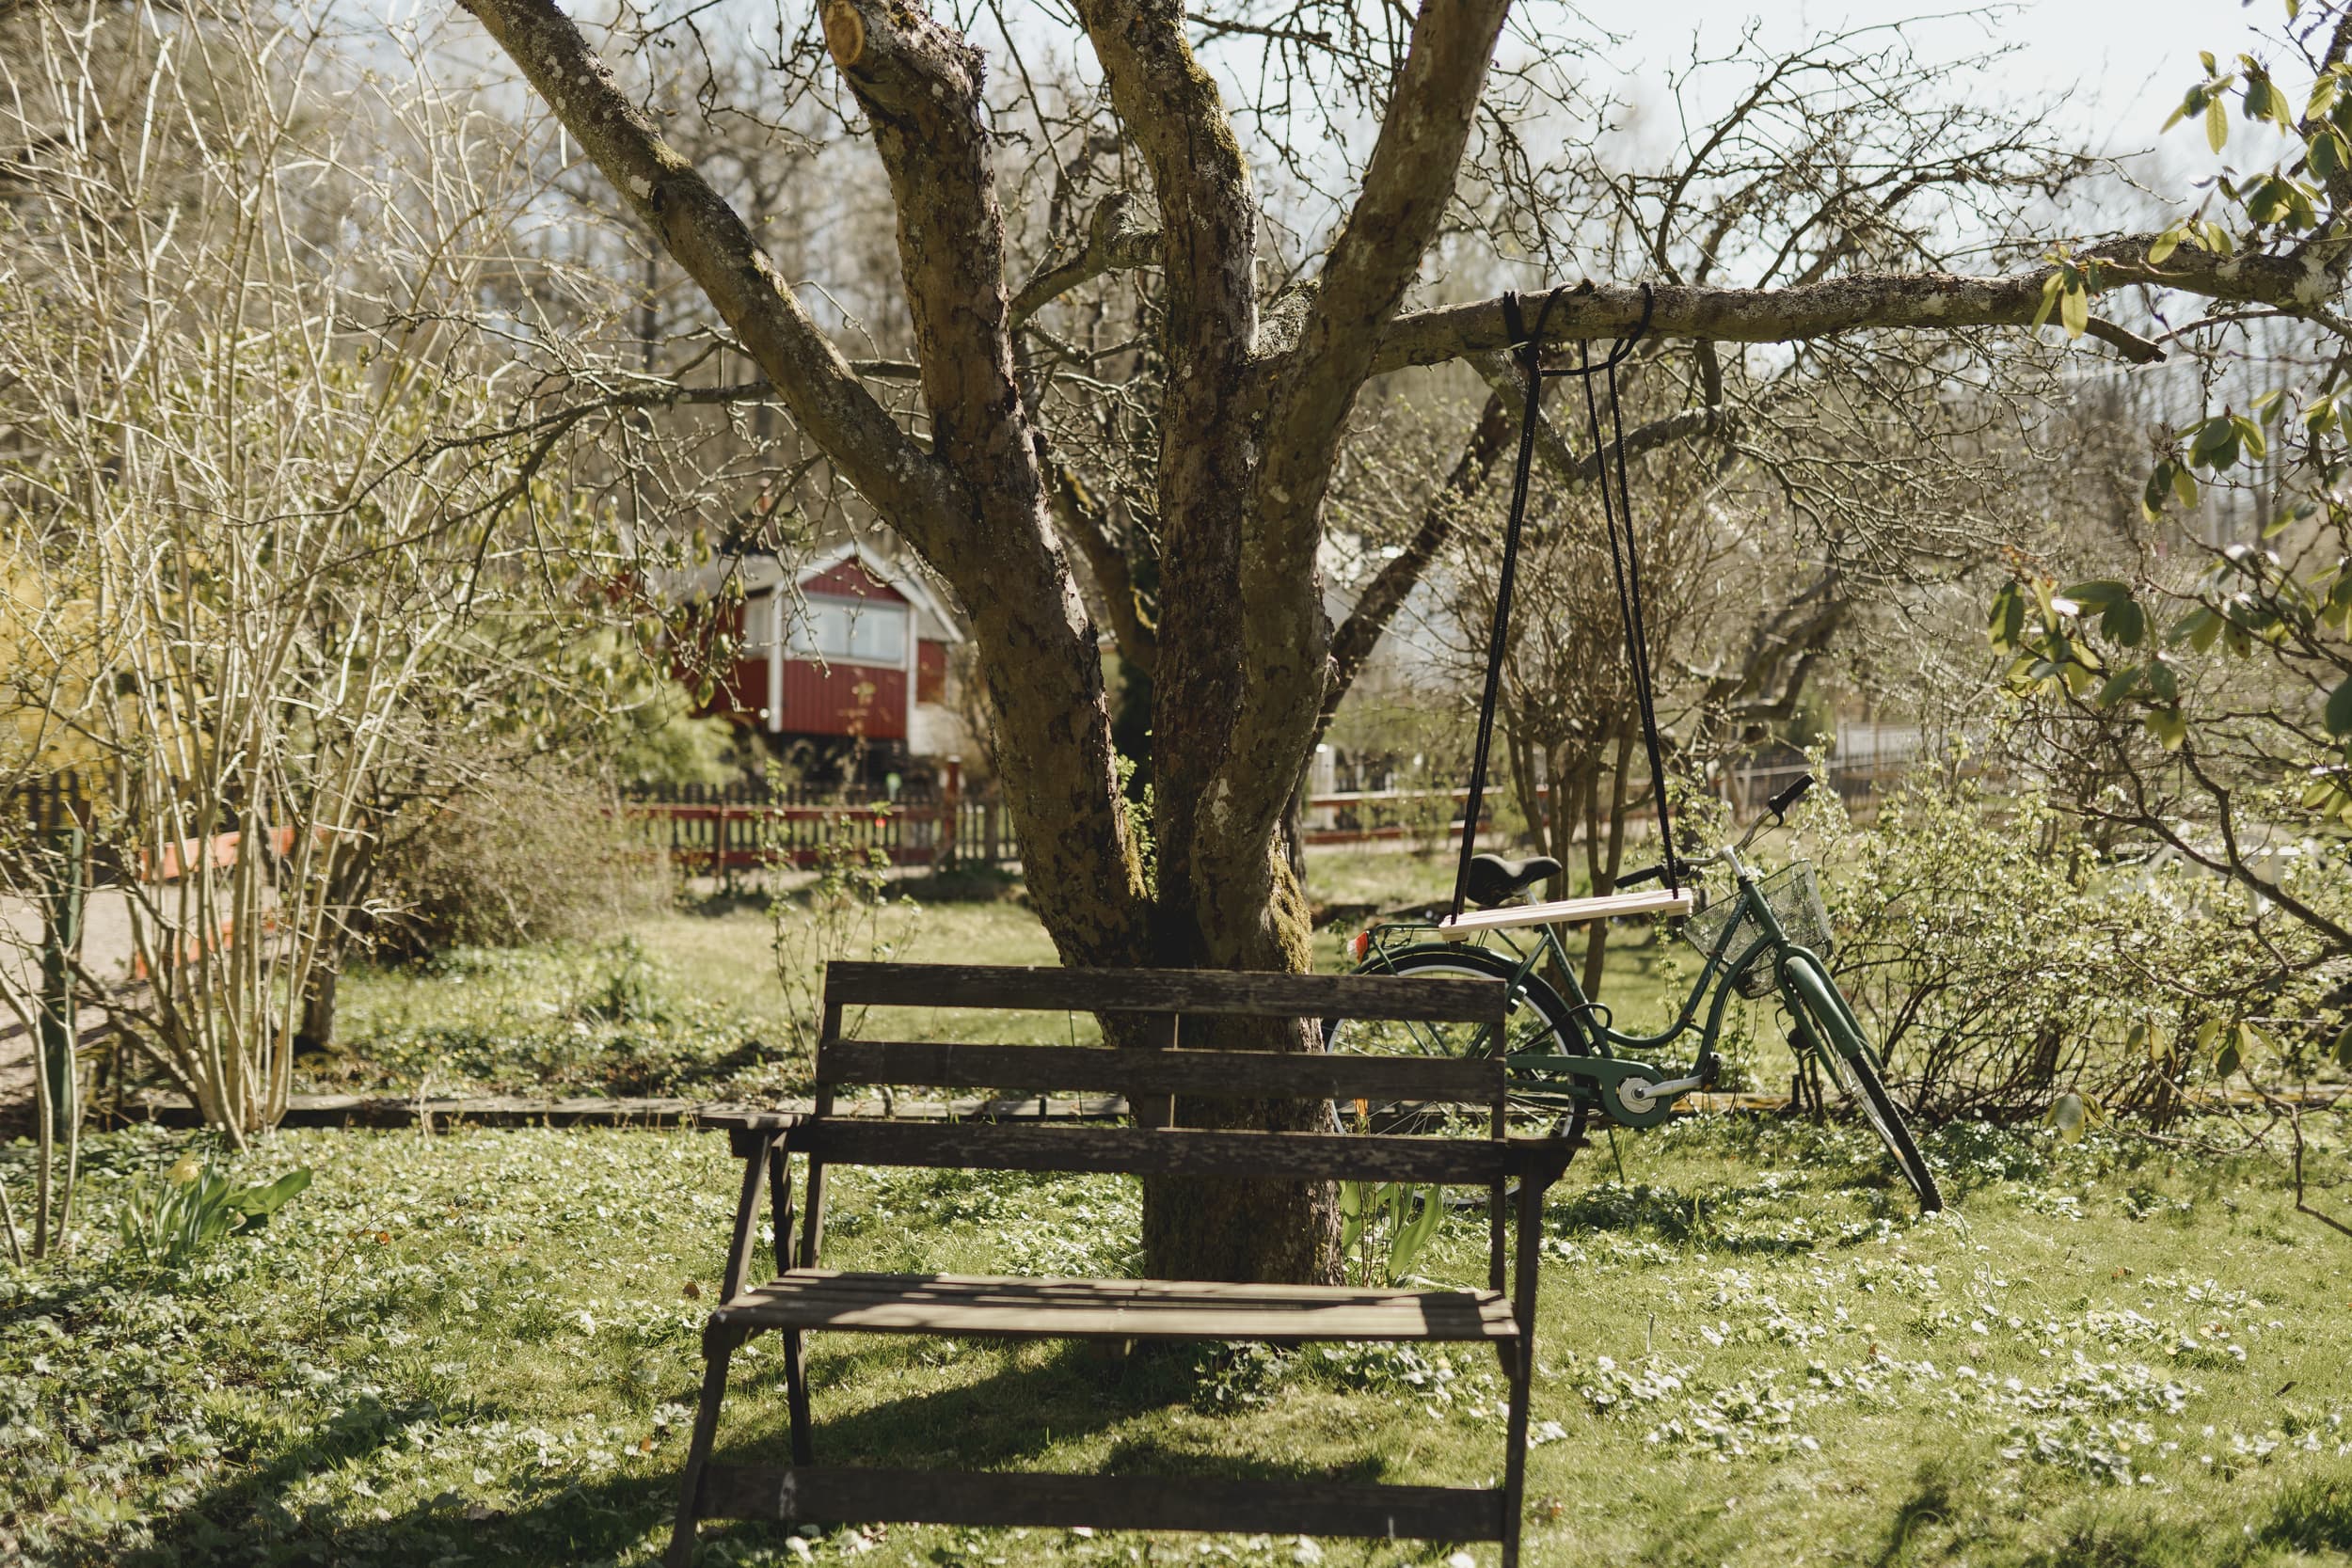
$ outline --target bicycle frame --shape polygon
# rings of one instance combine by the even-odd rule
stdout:
[[[1537,926],[1533,942],[1494,932],[1518,961],[1508,979],[1514,1001],[1527,990],[1529,977],[1549,959],[1582,1050],[1509,1052],[1513,1097],[1536,1102],[1568,1100],[1595,1105],[1620,1126],[1645,1127],[1664,1122],[1677,1100],[1714,1081],[1720,1065],[1715,1048],[1736,981],[1756,962],[1769,960],[1786,1002],[1790,960],[1811,963],[1826,982],[1829,973],[1818,955],[1792,942],[1734,846],[1725,846],[1718,858],[1733,871],[1738,905],[1673,1020],[1657,1034],[1642,1035],[1616,1030],[1608,1006],[1586,996],[1555,926]],[[1386,923],[1370,929],[1364,961],[1445,940],[1441,925],[1433,921]],[[1697,1051],[1687,1071],[1670,1074],[1648,1058],[1695,1030],[1699,1036]],[[1759,932],[1733,958],[1726,958],[1726,948],[1751,917]],[[1818,1042],[1801,1029],[1797,1050],[1850,1049],[1844,1041]],[[1698,1021],[1710,986],[1715,994]]]

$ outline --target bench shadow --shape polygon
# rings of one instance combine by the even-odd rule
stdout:
[[[675,1506],[684,1443],[664,1447],[660,1461],[628,1472],[552,1474],[499,1507],[453,1489],[373,1520],[325,1516],[282,1505],[298,1483],[405,1441],[410,1429],[442,1422],[450,1413],[428,1401],[388,1405],[363,1401],[328,1424],[155,1517],[152,1539],[135,1545],[97,1536],[53,1543],[53,1561],[147,1568],[241,1568],[249,1564],[581,1563],[631,1555],[665,1534]],[[816,1456],[819,1464],[866,1466],[1031,1469],[1055,1442],[1099,1433],[1125,1418],[1185,1401],[1195,1379],[1195,1345],[1148,1345],[1120,1363],[1079,1342],[1037,1345],[984,1376],[828,1417],[822,1386],[815,1390]],[[1387,1479],[1385,1462],[1374,1455],[1337,1467],[1171,1442],[1158,1433],[1117,1439],[1100,1474],[1375,1483]],[[760,1367],[760,1386],[733,1390],[714,1459],[721,1463],[782,1465],[788,1457],[787,1417],[772,1366]],[[778,1539],[776,1526],[752,1521],[707,1521],[706,1561]],[[837,1354],[812,1370],[843,1365]]]
[[[1142,1435],[1115,1441],[1101,1469],[1104,1475],[1125,1477],[1155,1476],[1225,1480],[1281,1481],[1323,1481],[1337,1484],[1379,1484],[1388,1479],[1389,1467],[1378,1456],[1364,1456],[1340,1466],[1292,1462],[1276,1456],[1214,1451],[1175,1445],[1157,1435]]]
[[[870,1386],[868,1374],[899,1359],[877,1336],[845,1354],[839,1347],[819,1351],[810,1366],[814,1451],[818,1464],[906,1468],[986,1468],[1035,1458],[1058,1440],[1090,1434],[1132,1417],[1186,1399],[1192,1381],[1190,1347],[1145,1347],[1120,1362],[1077,1341],[1030,1342],[983,1375],[845,1412],[827,1400],[827,1387],[854,1380]],[[781,1386],[756,1391],[731,1388],[714,1457],[723,1463],[784,1464],[788,1458],[788,1419]],[[968,1350],[955,1359],[979,1359]]]

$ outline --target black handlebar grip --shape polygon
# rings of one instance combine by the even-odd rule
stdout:
[[[1768,800],[1767,807],[1776,818],[1781,817],[1813,787],[1817,780],[1808,773],[1801,776],[1783,791]]]
[[[1665,869],[1662,863],[1645,868],[1620,878],[1613,884],[1614,890],[1620,891],[1651,881],[1662,879]]]

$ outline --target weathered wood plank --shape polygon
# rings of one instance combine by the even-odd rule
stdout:
[[[818,1120],[790,1133],[791,1149],[838,1163],[872,1165],[1171,1175],[1479,1183],[1565,1162],[1556,1139],[1502,1140],[1292,1132],[1250,1132],[975,1123],[926,1125]]]
[[[1428,979],[1384,975],[1328,975],[1189,970],[1103,970],[835,961],[827,967],[826,998],[834,1005],[1043,1009],[1097,1012],[1221,1014],[1277,1017],[1417,1021],[1499,1022],[1506,1011],[1506,989],[1500,980],[1460,978]]]
[[[1194,1339],[1297,1343],[1316,1340],[1507,1341],[1520,1334],[1509,1302],[1500,1291],[1378,1290],[1206,1282],[868,1274],[798,1269],[728,1297],[714,1314],[714,1321],[739,1328],[936,1334],[955,1336],[1117,1339]]]
[[[1402,1099],[1485,1104],[1502,1089],[1506,1069],[1501,1060],[1259,1052],[1197,1051],[854,1040],[828,1041],[820,1049],[816,1071],[821,1081],[952,1088],[1092,1089],[1233,1098]]]
[[[670,1098],[580,1098],[484,1097],[426,1099],[346,1095],[292,1095],[283,1127],[360,1129],[549,1126],[691,1127],[727,1132],[770,1117],[809,1115],[811,1101],[783,1101],[773,1107],[756,1107]],[[1129,1115],[1122,1096],[995,1096],[911,1100],[901,1097],[844,1101],[835,1107],[834,1116],[924,1120],[1114,1120]],[[200,1113],[182,1096],[152,1092],[129,1097],[122,1107],[123,1118],[176,1127],[202,1126]]]
[[[1427,1486],[1371,1486],[1322,1481],[1263,1481],[1191,1477],[1091,1476],[812,1467],[796,1468],[712,1465],[702,1474],[698,1512],[706,1517],[824,1522],[876,1521],[996,1527],[1089,1526],[1118,1529],[1200,1530],[1470,1541],[1501,1539],[1503,1524],[1502,1496],[1497,1491]]]

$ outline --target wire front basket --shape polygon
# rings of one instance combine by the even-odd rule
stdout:
[[[1809,949],[1826,961],[1833,948],[1832,932],[1810,863],[1800,860],[1759,880],[1756,889],[1773,912],[1790,943]],[[1682,938],[1704,956],[1721,953],[1724,963],[1735,961],[1761,932],[1743,900],[1735,895],[1686,917],[1681,929]],[[1768,954],[1742,973],[1735,983],[1740,994],[1752,1000],[1763,997],[1776,987],[1777,978]],[[1723,936],[1737,913],[1739,927],[1725,942]]]

